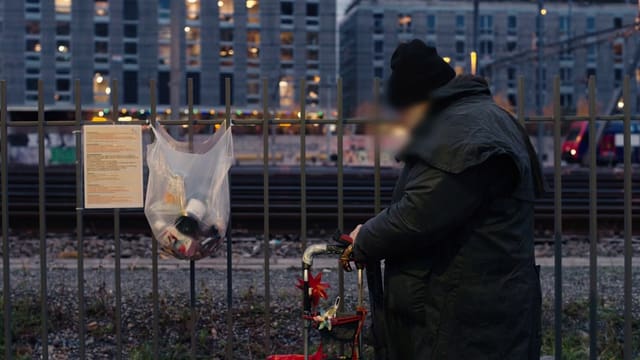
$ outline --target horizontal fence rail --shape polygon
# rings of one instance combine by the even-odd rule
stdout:
[[[380,118],[345,118],[343,111],[342,80],[338,78],[336,91],[337,115],[335,119],[307,119],[307,110],[303,101],[297,119],[274,119],[271,115],[266,79],[262,84],[262,119],[233,119],[230,78],[225,81],[225,119],[203,120],[193,118],[193,80],[187,81],[187,119],[158,120],[156,81],[150,81],[150,123],[186,127],[189,149],[193,148],[194,126],[226,123],[227,126],[262,126],[263,151],[261,167],[231,170],[232,206],[234,223],[252,222],[263,233],[264,261],[264,304],[263,325],[265,354],[274,350],[271,340],[271,290],[269,242],[274,220],[294,219],[298,221],[301,243],[306,246],[310,219],[323,219],[346,232],[345,221],[361,221],[378,212],[388,203],[396,172],[381,166]],[[577,215],[588,221],[589,247],[589,358],[596,359],[598,355],[598,304],[599,300],[597,262],[598,222],[621,218],[624,231],[624,360],[632,360],[632,227],[639,205],[634,203],[633,181],[640,181],[632,172],[632,124],[630,79],[625,76],[622,94],[623,110],[621,114],[596,114],[595,77],[588,81],[588,115],[563,115],[560,100],[560,83],[557,77],[553,84],[553,114],[549,116],[525,116],[524,99],[525,83],[521,77],[518,81],[518,106],[516,114],[521,124],[548,123],[553,127],[554,168],[545,174],[554,191],[536,205],[537,220],[553,219],[554,265],[554,357],[562,360],[562,274],[562,245],[563,221]],[[46,121],[42,81],[38,83],[37,121],[9,121],[7,107],[7,82],[0,82],[0,173],[3,268],[3,303],[4,359],[13,359],[16,355],[12,340],[12,312],[9,228],[19,217],[37,213],[40,269],[40,344],[43,358],[47,360],[49,337],[47,303],[47,226],[53,226],[52,216],[75,219],[77,250],[77,292],[78,358],[87,357],[84,263],[84,232],[87,219],[106,212],[83,210],[82,145],[82,125],[108,126],[119,121],[118,82],[113,80],[111,86],[111,118],[106,124],[83,121],[79,81],[74,82],[75,119],[66,121]],[[599,173],[597,166],[596,127],[598,121],[623,121],[624,160],[623,175]],[[270,127],[286,123],[300,126],[299,169],[278,174],[270,162]],[[325,172],[307,167],[306,127],[315,124],[336,125],[337,150],[335,168]],[[344,126],[352,124],[373,124],[375,162],[372,169],[344,168]],[[562,165],[562,130],[565,123],[587,120],[589,131],[588,169],[567,174]],[[121,254],[120,240],[122,225],[137,213],[113,208],[106,216],[112,218],[115,250],[115,309],[113,329],[115,337],[115,358],[125,357],[122,321]],[[69,126],[75,133],[76,163],[74,168],[45,168],[45,138],[48,127]],[[9,167],[8,130],[13,127],[37,127],[38,165],[36,169]],[[227,359],[236,358],[233,323],[232,238],[229,224],[227,233],[226,324],[225,354]],[[158,265],[158,244],[153,240],[151,277],[152,351],[155,360],[161,355]],[[199,357],[196,341],[198,322],[197,314],[196,263],[190,262],[190,358]],[[379,116],[380,82],[375,79],[373,93],[375,116]],[[340,296],[344,299],[344,274],[338,266]],[[302,79],[300,98],[304,100],[306,84]],[[134,120],[127,124],[149,125],[148,121]],[[242,219],[243,212],[254,216]]]

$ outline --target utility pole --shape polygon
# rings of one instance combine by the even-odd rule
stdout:
[[[475,76],[478,66],[478,47],[479,25],[479,0],[474,0],[473,7],[473,38],[472,49],[470,52],[470,73]]]
[[[184,1],[171,1],[170,16],[171,41],[170,50],[170,79],[169,83],[170,95],[171,120],[180,120],[181,94],[183,81],[182,62],[182,48],[184,33],[183,24],[185,15],[184,10]],[[173,131],[172,134],[177,135]],[[171,127],[174,129],[177,127]]]
[[[473,51],[478,52],[478,46],[479,24],[479,0],[474,0],[473,9]]]
[[[543,59],[544,59],[544,16],[546,15],[547,11],[544,5],[544,0],[538,0],[538,13],[536,18],[537,32],[536,37],[537,42],[536,46],[537,50],[537,67],[536,102],[536,111],[538,115],[542,115],[544,106],[544,99],[543,86],[545,79]],[[544,124],[539,122],[537,133],[537,144],[538,154],[541,163],[544,161]]]

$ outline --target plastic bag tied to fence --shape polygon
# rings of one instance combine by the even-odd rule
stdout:
[[[149,169],[149,177],[146,195],[145,214],[155,238],[158,242],[163,253],[181,259],[196,260],[212,255],[222,242],[226,232],[230,214],[230,200],[228,171],[233,162],[233,144],[231,128],[220,127],[220,130],[204,141],[191,144],[176,141],[161,127],[152,127],[156,140],[147,147],[147,161]]]

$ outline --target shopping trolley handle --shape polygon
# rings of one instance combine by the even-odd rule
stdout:
[[[304,266],[308,268],[312,266],[314,257],[319,255],[326,254],[335,254],[339,255],[343,253],[345,246],[341,245],[328,244],[314,244],[307,247],[303,253],[302,260]]]

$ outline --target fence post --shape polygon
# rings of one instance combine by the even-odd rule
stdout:
[[[597,308],[598,301],[597,278],[597,250],[598,232],[597,228],[598,224],[597,219],[597,158],[596,151],[597,147],[596,140],[597,125],[596,120],[596,105],[595,76],[590,76],[588,82],[589,140],[589,228],[589,240],[590,244],[589,261],[589,271],[590,275],[589,286],[589,318],[590,360],[597,360],[597,335],[598,331]]]
[[[554,91],[553,98],[553,109],[554,113],[553,117],[554,133],[554,261],[554,298],[555,302],[554,306],[555,348],[555,360],[562,360],[562,260],[562,190],[561,145],[562,111],[560,101],[560,78],[555,76],[553,86]]]
[[[12,360],[12,338],[11,334],[12,330],[11,319],[11,299],[10,295],[11,291],[10,280],[10,262],[8,201],[8,163],[9,159],[8,154],[8,145],[6,140],[8,137],[8,129],[7,106],[6,101],[7,97],[6,90],[7,92],[6,81],[2,80],[0,83],[0,118],[2,125],[0,129],[1,133],[1,138],[0,145],[2,158],[0,166],[2,170],[1,179],[2,205],[2,218],[3,280],[4,342],[4,349],[5,359]]]
[[[381,160],[380,129],[380,118],[379,114],[380,110],[380,79],[375,77],[374,84],[374,111],[375,115],[374,132],[374,212],[376,216],[381,210]]]
[[[344,153],[343,144],[344,129],[343,108],[343,87],[342,78],[337,78],[337,118],[336,122],[337,138],[337,175],[338,209],[338,228],[342,231],[347,231],[344,227],[344,207],[343,178],[344,172],[343,157]],[[341,266],[338,267],[339,287],[339,295],[341,299],[344,299],[344,272]],[[341,311],[343,308],[344,301],[341,301],[339,306]]]
[[[45,198],[46,194],[45,185],[45,120],[43,90],[43,84],[42,80],[38,80],[38,124],[37,128],[38,138],[38,191],[39,235],[40,275],[40,290],[41,312],[41,325],[42,359],[48,359],[48,322],[47,299],[47,268],[46,245],[46,215]]]
[[[306,82],[304,78],[300,82],[300,162],[300,193],[301,199],[300,203],[301,217],[301,230],[300,239],[303,252],[307,245],[307,225],[306,192]]]
[[[232,248],[231,225],[231,219],[229,219],[226,233],[227,271],[227,312],[226,316],[227,328],[227,339],[225,349],[227,359],[232,359],[233,355],[233,320],[232,303],[233,299],[232,276]],[[225,79],[225,119],[227,128],[231,128],[231,79],[227,76]]]
[[[197,351],[196,330],[198,319],[196,308],[196,279],[195,281],[196,265],[195,260],[189,260],[189,279],[190,301],[190,311],[191,323],[190,336],[191,344],[190,357],[195,360]],[[187,125],[188,137],[188,148],[189,152],[194,152],[194,131],[193,96],[193,80],[190,76],[187,80],[187,94],[188,112],[187,117],[188,121]]]
[[[265,287],[264,291],[265,297],[265,311],[264,315],[265,327],[265,350],[269,353],[271,347],[270,334],[270,267],[270,235],[269,218],[270,214],[269,191],[269,165],[270,161],[269,140],[270,118],[268,104],[268,80],[263,78],[262,89],[263,115],[263,174],[263,183],[264,229],[263,241],[264,277]]]
[[[630,80],[628,75],[624,77],[623,88],[624,116],[624,203],[624,360],[631,360],[633,348],[632,343],[632,275],[632,254],[633,250],[632,245],[632,177],[631,158],[632,154],[631,131],[631,109]]]
[[[152,299],[153,307],[152,330],[152,347],[153,359],[157,360],[159,357],[159,302],[158,263],[158,243],[152,234]],[[156,93],[157,89],[155,79],[150,79],[150,125],[155,128],[157,125],[157,97]],[[150,133],[153,137],[153,132]]]
[[[122,358],[122,338],[121,315],[121,310],[122,306],[121,299],[121,253],[120,230],[120,209],[118,208],[113,209],[114,225],[115,263],[115,317],[116,353],[116,359],[119,360]],[[119,102],[118,81],[113,78],[111,89],[111,100],[112,104],[111,117],[111,121],[113,124],[117,124],[119,113]]]
[[[83,154],[82,145],[82,120],[80,80],[76,79],[74,85],[75,111],[75,122],[76,128],[75,135],[76,157],[75,161],[76,199],[76,226],[77,248],[78,253],[77,262],[78,300],[78,316],[79,358],[85,359],[85,308],[84,285],[84,250],[83,227],[83,177],[82,158]]]

